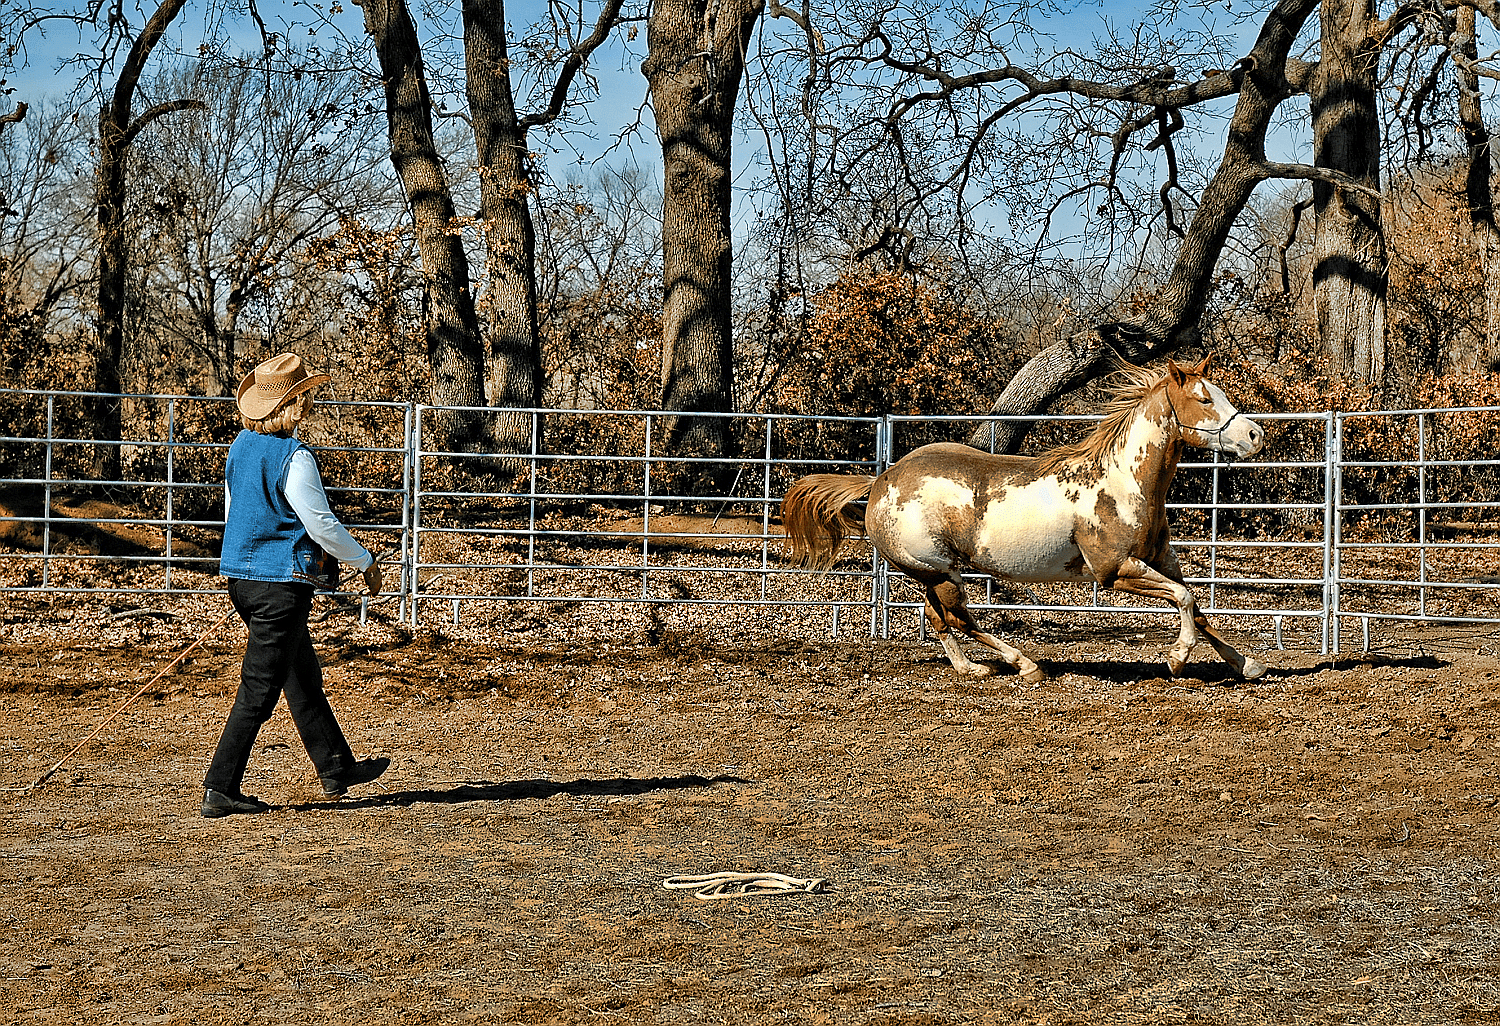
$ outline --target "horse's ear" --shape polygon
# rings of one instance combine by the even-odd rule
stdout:
[[[1200,376],[1206,376],[1209,370],[1213,360],[1213,354],[1210,353],[1205,355],[1198,365],[1194,369],[1194,373]]]
[[[1179,386],[1183,385],[1186,380],[1188,372],[1183,368],[1173,359],[1168,357],[1168,374],[1173,383]]]

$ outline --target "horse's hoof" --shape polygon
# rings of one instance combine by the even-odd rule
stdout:
[[[1245,657],[1243,666],[1240,670],[1241,675],[1246,679],[1254,680],[1261,677],[1267,673],[1267,669],[1266,665],[1251,657]]]
[[[1022,680],[1030,684],[1039,684],[1046,680],[1046,674],[1038,667],[1033,666],[1031,669],[1020,674]]]
[[[1181,674],[1186,665],[1187,659],[1169,655],[1166,660],[1167,666],[1171,675],[1176,676]]]
[[[956,667],[960,672],[970,677],[982,678],[992,676],[995,672],[993,667],[979,663],[971,663],[966,666]]]

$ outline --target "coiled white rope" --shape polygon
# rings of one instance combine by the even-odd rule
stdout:
[[[721,872],[696,876],[682,875],[667,878],[662,885],[669,889],[690,889],[695,891],[694,897],[704,900],[782,893],[828,893],[832,888],[824,879],[802,879],[772,872],[757,872],[749,873]]]

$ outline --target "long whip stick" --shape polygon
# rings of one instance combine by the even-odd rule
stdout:
[[[195,649],[199,647],[227,621],[234,611],[232,606],[224,615],[172,661],[126,700],[87,737],[65,755],[33,783],[23,788],[12,788],[7,790],[29,791],[38,788],[60,769],[64,763],[100,734],[106,726],[180,663]]]

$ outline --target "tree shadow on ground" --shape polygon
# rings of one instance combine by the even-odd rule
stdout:
[[[385,807],[408,807],[419,804],[455,805],[473,802],[543,800],[562,794],[578,797],[646,795],[653,792],[712,787],[722,783],[736,784],[751,783],[748,779],[727,775],[709,777],[685,775],[674,777],[666,777],[554,780],[538,779],[500,782],[484,781],[466,781],[446,789],[427,788],[395,791],[332,802],[310,802],[284,807],[292,811],[332,810],[351,811]]]

